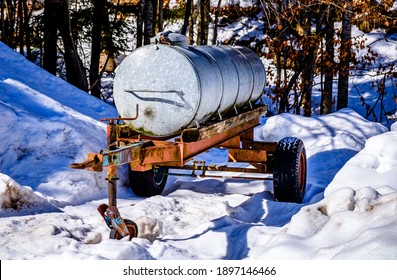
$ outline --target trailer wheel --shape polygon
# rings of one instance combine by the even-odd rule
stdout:
[[[130,241],[133,237],[137,237],[138,232],[138,228],[136,224],[136,223],[131,220],[127,219],[124,219],[124,221],[127,227],[130,234],[129,237]],[[123,238],[116,229],[112,228],[109,235],[109,239],[115,239],[119,240]]]
[[[156,168],[150,170],[141,172],[139,171],[132,171],[130,170],[129,174],[130,186],[135,195],[143,197],[149,197],[157,195],[160,195],[163,191],[167,181],[168,175],[168,168],[164,167]]]
[[[302,203],[305,194],[306,186],[306,176],[307,170],[305,149],[302,140],[294,137],[285,137],[278,143],[275,155],[275,163],[273,173],[273,177],[274,195],[277,201],[284,202]]]

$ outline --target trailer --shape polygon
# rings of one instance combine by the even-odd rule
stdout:
[[[71,164],[72,168],[99,172],[106,168],[108,185],[108,204],[99,205],[98,210],[111,230],[110,238],[120,239],[126,236],[136,237],[139,230],[133,221],[121,218],[117,208],[117,165],[129,165],[128,172],[130,187],[137,196],[148,197],[162,194],[169,176],[215,177],[222,178],[227,176],[253,180],[272,180],[275,200],[282,202],[302,203],[306,187],[306,156],[304,144],[299,138],[287,137],[277,142],[263,142],[254,140],[254,129],[260,125],[260,119],[268,110],[267,106],[257,102],[263,91],[265,76],[263,64],[253,52],[245,48],[217,47],[186,47],[183,37],[177,36],[174,41],[163,35],[155,44],[138,49],[124,62],[116,73],[114,89],[115,101],[121,117],[101,120],[107,123],[107,150],[89,154],[85,162]],[[195,160],[196,156],[215,148],[228,150],[228,162],[248,163],[248,167],[238,167],[231,165],[217,165]],[[169,44],[160,44],[165,41]]]
[[[267,110],[267,106],[261,106],[232,117],[228,118],[220,122],[209,123],[199,128],[190,128],[183,130],[179,136],[166,139],[152,139],[136,132],[127,124],[118,124],[124,119],[120,118],[103,119],[107,122],[107,149],[96,153],[89,154],[86,162],[72,164],[71,167],[77,169],[86,169],[99,172],[107,167],[108,195],[108,205],[102,205],[97,209],[105,219],[111,229],[111,238],[121,239],[125,235],[136,236],[138,229],[132,221],[126,220],[127,229],[117,231],[115,226],[111,224],[111,214],[105,212],[108,206],[117,206],[117,166],[128,164],[130,188],[137,196],[148,197],[162,194],[169,175],[176,176],[186,176],[186,172],[177,173],[181,170],[189,170],[190,176],[213,177],[225,178],[224,172],[243,175],[228,175],[237,178],[255,180],[272,180],[274,196],[276,201],[285,202],[302,203],[306,187],[306,156],[304,144],[300,139],[293,137],[286,137],[277,142],[262,142],[254,140],[254,128],[259,125],[260,118]],[[192,160],[195,156],[214,148],[227,149],[229,162],[250,163],[250,168],[220,166]],[[262,174],[273,174],[271,178],[263,178]],[[112,211],[117,213],[116,218],[120,216],[116,209]]]

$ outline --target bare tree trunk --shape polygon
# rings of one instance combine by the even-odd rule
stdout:
[[[58,6],[57,0],[45,0],[44,19],[44,51],[43,64],[43,68],[53,75],[56,75],[57,69],[57,20],[58,22],[57,15],[57,4]]]
[[[217,30],[218,25],[219,15],[221,3],[221,0],[218,0],[217,8],[215,14],[215,16],[213,26],[213,32],[212,45],[216,45],[217,41],[217,38],[218,34],[217,35],[218,28]]]
[[[3,40],[4,40],[5,30],[5,24],[4,20],[5,16],[5,4],[6,6],[5,0],[0,0],[0,29],[1,35],[0,39]]]
[[[207,45],[208,41],[208,36],[209,16],[209,10],[210,0],[200,0],[199,11],[200,14],[198,28],[198,32],[197,45]]]
[[[275,92],[279,99],[279,108],[278,112],[281,113],[289,111],[289,102],[288,98],[289,92],[292,88],[292,84],[283,90],[281,85],[282,83],[282,71],[283,67],[282,62],[282,57],[283,55],[284,67],[288,58],[286,54],[283,50],[283,42],[285,41],[284,37],[281,33],[277,32],[278,33],[274,41],[273,48],[275,53],[276,67],[276,87]],[[281,14],[284,10],[283,1],[276,1],[275,9],[277,14]],[[277,25],[282,27],[285,23],[281,17],[276,17]],[[299,76],[295,75],[295,81]],[[295,73],[299,71],[295,70]],[[299,73],[300,75],[301,71],[300,69]]]
[[[351,36],[352,22],[351,24],[352,16],[352,0],[345,0],[348,4],[345,11],[343,12],[342,21],[341,44],[339,58],[340,61],[339,66],[338,89],[337,110],[348,107],[348,96],[349,78],[349,74],[351,55]]]
[[[162,32],[163,30],[163,22],[164,6],[164,2],[163,0],[159,0],[158,5],[158,32]]]
[[[137,41],[136,46],[137,48],[142,46],[143,44],[143,22],[145,6],[146,0],[141,0],[139,2],[137,17]],[[150,0],[147,0],[148,1]]]
[[[297,82],[298,79],[302,72],[303,68],[301,67],[297,69],[296,69],[293,76],[290,79],[288,83],[285,87],[284,86],[281,92],[281,89],[279,90],[282,97],[287,98],[289,93]],[[285,108],[288,112],[289,110],[289,106],[288,102],[284,105],[284,110]],[[299,106],[297,106],[296,110],[296,114],[299,114]],[[279,113],[286,112],[284,111],[283,111],[279,110]],[[280,109],[281,107],[281,100],[280,102]]]
[[[190,16],[191,18],[192,4],[192,0],[187,0],[186,4],[186,8],[184,18],[184,22],[181,30],[181,34],[186,35],[189,24]],[[190,29],[189,32],[190,34]]]
[[[318,50],[320,42],[318,38],[322,38],[322,28],[324,20],[326,17],[326,10],[323,10],[319,15],[319,16],[316,20],[316,34],[315,38],[312,38],[311,27],[309,26],[306,34],[308,35],[309,41],[304,44],[304,53],[307,54],[304,61],[304,69],[302,72],[303,87],[302,92],[302,99],[303,115],[310,117],[311,115],[311,105],[312,91],[314,80],[314,68]]]
[[[18,36],[19,42],[19,51],[21,55],[24,55],[24,43],[25,29],[24,31],[25,26],[24,22],[23,5],[23,1],[25,0],[19,0],[18,3],[18,26],[19,32]]]
[[[27,3],[27,0],[24,0],[23,4],[24,18],[25,19],[24,22],[25,38],[26,54],[28,59],[31,60],[32,60],[31,44],[31,29],[29,23],[31,15],[32,14],[29,14]],[[35,4],[35,1],[34,0],[32,6],[36,5]]]
[[[276,53],[276,95],[280,95],[279,104],[279,113],[282,113],[288,111],[288,96],[289,92],[285,91],[281,92],[281,81],[282,77],[281,72],[282,74],[282,68],[281,53],[282,52],[278,51]],[[277,42],[275,42],[274,47],[278,50],[280,50],[281,46],[280,43],[281,39],[277,39],[276,38]],[[286,55],[284,56],[284,63],[287,59]]]
[[[305,66],[302,72],[302,84],[303,82],[302,91],[302,101],[301,101],[303,109],[303,115],[306,116],[311,116],[311,103],[312,91],[314,75],[314,68],[316,53],[317,48],[314,42],[308,46],[307,51],[304,51],[308,53],[307,54],[305,61]]]
[[[203,27],[203,13],[204,15],[203,8],[203,1],[205,0],[198,0],[198,10],[196,22],[197,28],[197,32],[196,43],[197,45],[201,45],[203,36],[203,31],[202,33]]]
[[[1,41],[2,41],[11,48],[14,49],[16,48],[18,44],[16,40],[15,39],[16,30],[15,29],[15,22],[17,13],[15,4],[16,2],[12,0],[0,0],[2,3],[3,11],[2,9],[3,14],[2,21],[2,28]]]
[[[334,26],[333,7],[330,7],[331,11],[330,14],[329,21],[326,27],[325,39],[326,49],[325,53],[326,53],[325,57],[326,61],[327,69],[325,72],[324,90],[321,96],[321,101],[320,114],[327,114],[332,113],[332,99],[333,85],[334,63],[334,37],[335,33]]]
[[[32,58],[30,42],[30,28],[29,23],[30,15],[28,10],[27,1],[28,0],[19,0],[17,5],[18,13],[18,41],[20,54],[25,55],[25,48],[26,50],[26,55],[29,60],[33,59]],[[35,2],[36,1],[33,1],[33,6]]]
[[[93,8],[93,26],[91,36],[92,36],[91,55],[91,60],[89,77],[91,94],[92,95],[98,98],[101,98],[101,85],[99,72],[100,72],[99,66],[100,64],[100,56],[102,49],[101,44],[102,40],[102,36],[103,24],[105,20],[104,16],[106,12],[105,10],[106,0],[94,0],[93,3],[94,7]]]
[[[195,11],[195,5],[192,5],[191,8],[191,15],[189,21],[189,32],[188,41],[190,45],[193,45],[194,43],[194,24],[197,17],[197,15]]]
[[[67,0],[59,0],[60,5],[60,9],[59,18],[60,16],[59,26],[60,36],[62,37],[65,51],[64,57],[65,61],[66,69],[67,81],[77,87],[84,91],[88,91],[87,75],[80,59],[77,52],[76,46],[73,40],[72,36],[72,32],[70,23],[70,19],[69,8]]]
[[[66,68],[67,81],[77,87],[85,91],[88,91],[87,79],[86,74],[81,61],[77,53],[75,45],[73,41],[70,23],[69,7],[68,6],[67,0],[45,0],[44,20],[45,24],[44,29],[45,41],[44,45],[45,49],[43,68],[55,75],[56,74],[57,60],[57,38],[58,40],[57,32],[58,28],[63,41],[64,49],[65,50],[64,57]]]
[[[208,43],[209,23],[211,19],[210,15],[211,1],[212,0],[205,0],[204,9],[204,20],[205,22],[203,28],[204,26],[204,44],[207,45]]]
[[[152,23],[151,21],[152,27],[152,32],[151,30],[152,35],[151,37],[155,36],[157,27],[157,23],[158,5],[158,0],[152,0],[152,16],[151,14]]]
[[[154,28],[152,27],[156,26],[152,23],[154,22],[153,15],[154,12],[152,11],[154,10],[153,3],[154,0],[146,0],[146,3],[144,13],[144,44],[146,45],[150,44],[150,38],[154,37],[154,31],[153,33]]]

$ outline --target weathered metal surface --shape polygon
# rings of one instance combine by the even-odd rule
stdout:
[[[88,155],[88,159],[85,161],[81,163],[74,163],[70,164],[70,167],[74,169],[87,169],[91,171],[101,172],[103,169],[102,163],[103,161],[103,157],[101,154],[97,154],[89,153]]]
[[[106,211],[107,216],[109,217],[113,227],[117,230],[122,237],[129,235],[129,232],[127,227],[123,219],[122,219],[118,210],[117,207],[113,206],[109,206]]]
[[[233,48],[228,46],[206,47],[183,47],[158,44],[145,46],[137,49],[124,59],[117,69],[114,81],[114,97],[116,106],[122,118],[129,118],[139,114],[136,120],[128,121],[136,130],[143,134],[155,137],[170,136],[177,134],[184,128],[197,126],[210,119],[221,116],[234,107],[238,109],[248,103],[256,101],[263,91],[265,83],[265,72],[264,67],[259,58],[250,50],[243,47]],[[139,112],[135,109],[135,104],[139,104]]]
[[[277,145],[277,142],[262,142],[246,140],[244,140],[240,143],[242,143],[242,148],[245,149],[262,150],[266,150],[267,152],[272,154],[275,153]]]
[[[117,166],[113,165],[112,166],[108,166],[108,175],[107,179],[108,183],[108,202],[110,206],[117,206],[117,185],[116,181],[118,180],[117,173]]]
[[[263,162],[267,160],[262,151],[249,151],[256,147],[260,150],[264,147],[252,140],[253,134],[251,130],[259,124],[259,116],[267,110],[266,106],[262,106],[226,120],[201,129],[198,133],[199,136],[204,135],[193,142],[186,142],[178,140],[172,141],[148,140],[132,140],[132,143],[126,144],[123,141],[123,146],[113,148],[95,155],[91,155],[91,158],[97,158],[96,165],[102,168],[108,167],[109,190],[113,188],[110,183],[115,184],[114,181],[118,177],[114,166],[125,164],[129,164],[132,170],[139,171],[143,171],[152,169],[154,165],[180,167],[195,156],[212,148],[217,147],[224,147],[237,149],[232,153],[238,153],[242,141],[251,144],[245,147],[244,155],[237,157],[245,162],[250,162],[252,157],[252,162]],[[74,164],[78,166],[85,164]],[[243,135],[244,140],[240,139]],[[113,201],[108,203],[112,205]],[[110,136],[109,140],[112,140]]]
[[[255,168],[251,168],[233,167],[228,166],[208,165],[204,165],[206,164],[198,166],[199,165],[185,165],[181,167],[173,167],[174,170],[199,170],[204,171],[223,172],[244,173],[261,174],[266,173],[264,168],[255,166]],[[181,173],[171,172],[169,172],[168,175],[182,175]],[[204,176],[209,175],[207,176],[212,176],[205,173]],[[190,176],[190,174],[183,174],[186,175]],[[236,176],[238,175],[234,175],[234,177]]]
[[[120,239],[129,235],[130,235],[130,240],[132,237],[136,237],[136,230],[131,231],[131,229],[127,227],[127,226],[124,220],[121,216],[116,206],[110,206],[106,204],[102,204],[97,207],[98,211],[105,221],[107,225],[110,229],[115,229],[118,233],[120,237]]]
[[[196,142],[184,143],[183,150],[184,158],[189,159],[211,148],[216,147],[225,142],[255,127],[259,124],[259,118],[253,118],[247,120],[239,125],[226,130],[219,133],[215,134],[208,138],[206,138]],[[249,158],[245,161],[249,162]]]
[[[113,165],[120,165],[134,161],[140,159],[140,154],[142,146],[145,142],[141,141],[138,141],[138,142],[112,150],[102,152],[103,162],[103,167],[105,167]]]
[[[254,119],[259,125],[259,119],[260,115],[266,112],[267,108],[266,106],[263,106],[236,116],[235,117],[226,119],[220,122],[215,123],[199,129],[195,128],[186,129],[182,132],[181,137],[182,137],[182,141],[187,142],[192,142],[199,141],[204,139],[209,138],[216,134],[224,132],[247,122]]]
[[[233,160],[230,161],[237,162],[244,162],[247,158],[251,162],[266,162],[268,159],[267,151],[263,150],[259,150],[241,149],[229,149],[229,158]]]
[[[112,224],[110,219],[111,218],[106,215],[106,211],[109,206],[106,204],[102,204],[97,207],[97,210],[100,214],[106,223],[109,228],[112,228]]]
[[[108,202],[111,207],[116,207],[117,205],[117,186],[116,181],[118,180],[117,175],[117,166],[111,164],[108,168],[108,174],[107,178],[108,184]],[[108,149],[111,150],[115,148],[116,147],[117,133],[116,124],[111,120],[107,126],[107,139]],[[103,160],[110,158],[106,156],[105,156],[104,155]]]

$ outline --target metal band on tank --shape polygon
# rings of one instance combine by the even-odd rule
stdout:
[[[212,60],[211,57],[200,51],[195,47],[190,46],[188,49],[184,48],[179,48],[179,50],[185,54],[193,64],[194,68],[197,73],[197,77],[200,82],[201,87],[200,94],[200,104],[196,113],[194,120],[189,126],[195,126],[197,121],[200,123],[209,120],[218,110],[220,106],[221,98],[217,93],[218,89],[216,88],[222,89],[217,78],[212,86],[208,85],[208,81],[204,81],[203,78],[209,77],[212,79],[216,76],[222,77],[218,66],[215,61]],[[201,69],[205,66],[211,66],[211,73],[207,74],[209,69]],[[197,61],[194,60],[194,58],[189,56],[189,54],[197,55]],[[201,58],[205,58],[208,62],[208,65],[202,62]],[[210,97],[211,94],[213,94],[211,99]],[[208,102],[205,105],[204,102]],[[218,97],[220,98],[213,98]]]
[[[237,70],[239,78],[239,89],[237,97],[234,106],[235,110],[245,106],[250,100],[254,86],[254,80],[253,76],[254,74],[252,68],[245,55],[237,50],[235,47],[227,46],[219,46],[216,48],[221,48],[230,58]]]
[[[239,88],[239,77],[238,72],[235,65],[229,55],[221,48],[216,47],[212,46],[197,46],[196,48],[201,51],[204,52],[214,60],[220,71],[222,79],[222,89],[221,96],[222,96],[219,109],[218,114],[219,119],[222,119],[222,116],[234,107],[238,96]]]
[[[263,92],[264,87],[266,82],[266,73],[263,65],[261,61],[257,55],[251,50],[245,47],[241,46],[236,46],[236,50],[243,54],[247,59],[248,62],[252,69],[253,77],[254,80],[252,92],[250,98],[250,102],[254,103],[259,99]]]

